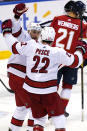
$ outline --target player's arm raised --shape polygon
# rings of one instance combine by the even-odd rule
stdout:
[[[26,12],[27,12],[28,9],[24,3],[19,3],[21,4],[17,4],[14,8],[13,10],[14,16],[12,19],[12,33],[14,37],[15,37],[20,41],[24,41],[25,40],[26,42],[27,38],[26,36],[28,35],[27,32],[25,32],[23,28],[21,26],[20,19],[21,15],[22,15]]]
[[[5,20],[2,24],[2,32],[7,44],[8,44],[11,50],[14,54],[19,54],[27,56],[29,53],[29,48],[28,48],[27,47],[27,42],[23,42],[19,42],[14,36],[13,38],[12,31],[12,23],[11,19],[7,19],[9,20]],[[28,46],[29,47],[29,45],[31,46],[31,44],[30,43],[32,42],[28,42],[29,44]],[[36,42],[33,40],[32,40],[32,41]]]

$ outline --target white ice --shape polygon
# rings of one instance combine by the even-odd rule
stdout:
[[[82,117],[81,102],[81,79],[80,81],[81,74],[79,69],[78,78],[78,84],[73,87],[71,98],[67,108],[67,113],[68,111],[70,115],[67,119],[66,127],[66,131],[87,131],[87,67],[85,67],[84,70],[84,99],[85,97],[84,102],[84,121],[81,121]],[[7,131],[10,123],[11,118],[15,108],[15,99],[13,94],[7,92],[6,90],[0,82],[0,131]],[[3,60],[5,61],[0,61],[0,77],[4,82],[8,87],[8,78],[6,76],[6,66],[7,60]],[[54,127],[51,122],[48,121],[46,125],[45,131],[53,131],[54,129]],[[27,116],[22,129],[20,130],[22,131],[26,131],[27,129],[27,120],[28,116]]]

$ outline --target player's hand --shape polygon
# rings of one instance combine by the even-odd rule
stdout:
[[[28,9],[24,3],[19,3],[21,4],[17,4],[13,10],[13,11],[15,15],[15,17],[20,18],[21,15],[28,10]]]
[[[3,35],[10,33],[12,33],[12,23],[11,19],[8,19],[3,22],[2,23],[2,31]]]
[[[82,52],[84,60],[85,59],[87,59],[87,43],[83,41],[78,41],[77,43],[76,50],[78,50]]]

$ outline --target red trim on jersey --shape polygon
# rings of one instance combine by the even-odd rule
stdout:
[[[44,131],[44,130],[43,126],[39,125],[35,125],[33,129],[33,131]]]
[[[79,62],[79,59],[77,55],[74,55],[74,61],[72,65],[69,67],[73,68],[77,67]]]
[[[41,88],[39,89],[43,88],[47,88],[55,86],[57,86],[57,80],[53,80],[42,82],[40,82],[34,81],[30,79],[26,76],[25,81],[26,84],[32,87],[37,88]]]
[[[61,128],[59,129],[55,129],[55,131],[66,131],[65,128]]]
[[[15,36],[13,37],[17,37],[21,34],[22,30],[22,27],[19,31],[11,35]]]
[[[57,67],[59,68],[63,65],[61,64]]]
[[[7,67],[7,68],[11,67],[16,69],[22,72],[26,73],[26,66],[25,66],[18,64],[10,63],[12,64],[8,64]]]
[[[34,120],[30,119],[28,119],[28,126],[29,126],[33,127],[34,125]]]
[[[63,84],[62,88],[65,89],[72,89],[72,85],[67,83],[63,82]]]
[[[12,46],[12,52],[15,54],[19,54],[16,48],[16,44],[19,42],[15,42]]]
[[[19,120],[13,117],[12,118],[11,122],[13,125],[20,126],[20,128],[23,124],[24,120]]]

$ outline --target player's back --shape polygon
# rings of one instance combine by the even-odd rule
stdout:
[[[51,26],[55,29],[56,34],[53,46],[58,46],[63,48],[67,51],[71,53],[73,53],[75,51],[76,43],[77,40],[80,39],[81,35],[81,20],[79,19],[70,17],[66,15],[62,15],[62,16],[55,17],[52,23],[51,22]],[[82,24],[83,30],[83,37],[85,37],[86,33],[87,26],[83,21],[83,26]]]
[[[63,59],[63,56],[67,56],[66,55],[66,53],[62,48],[54,47],[50,47],[49,45],[45,45],[41,43],[36,43],[36,45],[34,41],[31,41],[31,43],[27,45],[30,45],[26,47],[27,51],[25,51],[27,58],[26,57],[27,67],[27,72],[26,70],[27,75],[25,81],[24,88],[30,92],[34,93],[38,93],[38,92],[42,94],[46,93],[46,94],[54,92],[57,90],[57,75],[58,67],[61,63],[62,65],[61,61],[66,61],[65,57],[64,57],[64,60],[60,60]],[[72,61],[68,61],[70,62],[66,62],[68,63],[72,63]],[[37,90],[38,88],[38,91]]]
[[[29,56],[27,58],[27,70],[28,68],[29,66],[29,70],[26,71],[28,71],[29,75],[27,76],[31,77],[31,79],[38,81],[45,81],[51,79],[49,80],[54,79],[50,76],[51,77],[47,76],[53,72],[55,72],[59,69],[57,68],[58,66],[58,61],[57,57],[58,58],[56,54],[58,53],[58,49],[59,51],[60,49],[56,47],[54,48],[47,45],[44,45],[40,43],[35,43],[37,44],[33,46],[33,44],[31,48],[30,46],[31,51]],[[56,75],[54,78],[56,79]]]

